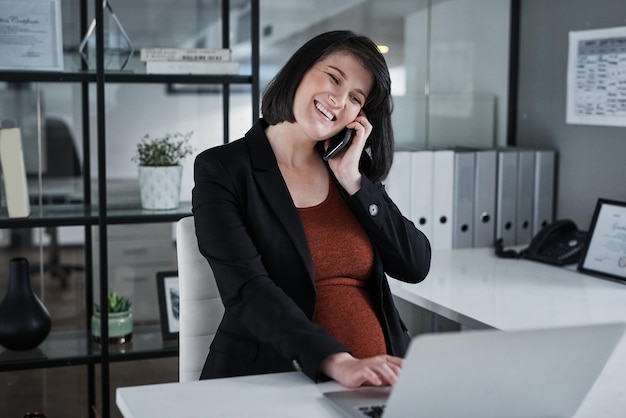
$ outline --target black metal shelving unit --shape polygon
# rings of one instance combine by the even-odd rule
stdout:
[[[5,210],[0,210],[0,229],[26,228],[60,226],[85,226],[85,270],[86,316],[84,330],[54,332],[36,349],[23,352],[4,351],[0,357],[0,372],[81,365],[87,365],[88,416],[95,417],[92,405],[96,405],[96,365],[100,365],[99,384],[102,409],[99,413],[100,418],[109,418],[111,413],[109,364],[116,362],[178,356],[178,345],[176,341],[163,341],[158,325],[135,326],[132,341],[122,349],[104,344],[93,343],[90,333],[90,319],[93,312],[93,268],[92,227],[97,227],[99,232],[100,282],[100,303],[105,306],[108,284],[107,225],[172,222],[191,214],[191,202],[182,202],[178,209],[167,211],[149,211],[133,206],[107,205],[105,106],[105,85],[109,83],[196,84],[220,85],[222,89],[224,124],[224,142],[228,142],[229,108],[230,85],[242,84],[251,85],[252,113],[253,121],[259,117],[259,0],[251,0],[251,75],[165,75],[125,73],[107,73],[104,67],[103,24],[96,25],[96,70],[73,72],[0,71],[0,81],[6,82],[77,83],[81,85],[83,154],[88,156],[90,152],[90,86],[95,85],[97,166],[98,203],[92,203],[89,158],[83,158],[83,201],[75,204],[47,205],[31,205],[31,216],[21,219],[9,218]],[[222,31],[223,47],[229,48],[229,25],[230,1],[222,0]],[[81,33],[86,33],[88,0],[81,0],[79,4],[81,20]],[[103,22],[103,1],[92,0],[97,22]],[[108,339],[107,314],[106,310],[101,313],[102,327],[101,336],[104,341]]]

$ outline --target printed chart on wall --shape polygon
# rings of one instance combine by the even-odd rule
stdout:
[[[578,124],[616,126],[626,126],[626,27],[611,28],[570,32],[567,80],[568,84],[567,93],[567,124]]]

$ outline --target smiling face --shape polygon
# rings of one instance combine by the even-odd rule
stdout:
[[[370,71],[356,58],[350,53],[336,52],[325,57],[314,64],[305,74],[296,92],[293,104],[293,111],[296,121],[307,135],[318,140],[324,140],[338,133],[357,117],[367,98],[372,86],[374,78]]]

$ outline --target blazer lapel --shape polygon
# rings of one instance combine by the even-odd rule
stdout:
[[[268,206],[273,210],[277,218],[291,238],[309,273],[310,280],[314,282],[314,275],[312,261],[307,239],[302,224],[283,177],[280,171],[273,152],[264,131],[266,123],[262,120],[255,124],[245,136],[245,140],[249,148],[254,176],[260,192],[264,197]]]

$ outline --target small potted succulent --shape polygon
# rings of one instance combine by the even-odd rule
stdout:
[[[109,342],[115,344],[123,344],[132,339],[133,325],[133,318],[131,308],[131,301],[126,297],[112,291],[108,296],[108,322]],[[101,306],[95,303],[91,324],[92,334],[95,341],[101,344]]]
[[[137,146],[137,153],[130,159],[138,164],[139,183],[142,207],[146,209],[157,210],[175,209],[179,206],[180,190],[182,175],[182,168],[181,161],[193,153],[193,149],[189,143],[193,130],[185,134],[180,133],[168,134],[157,137],[151,137],[147,134],[141,139]]]

